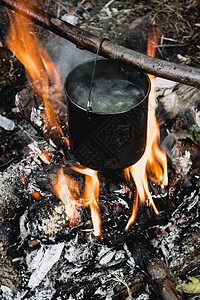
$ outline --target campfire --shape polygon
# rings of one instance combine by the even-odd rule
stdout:
[[[1,245],[7,250],[7,254],[17,265],[24,256],[17,291],[12,282],[10,286],[2,281],[2,296],[7,299],[19,297],[26,299],[37,299],[37,295],[43,299],[92,299],[127,299],[181,299],[180,291],[186,289],[192,293],[191,285],[196,283],[198,294],[198,267],[189,268],[192,264],[192,259],[199,258],[198,241],[187,256],[188,266],[183,264],[184,256],[178,252],[183,246],[181,238],[189,239],[191,234],[199,241],[198,229],[199,183],[199,168],[196,162],[199,149],[198,140],[198,123],[193,111],[185,110],[180,120],[178,113],[173,118],[168,116],[173,113],[167,110],[167,99],[172,93],[156,95],[157,82],[154,75],[148,74],[151,85],[148,101],[146,116],[145,146],[138,160],[122,169],[112,170],[93,168],[80,164],[76,157],[64,106],[65,99],[62,90],[63,78],[60,78],[58,69],[37,37],[32,21],[27,19],[21,11],[23,2],[17,1],[17,13],[7,9],[10,25],[5,41],[8,48],[22,65],[21,74],[25,71],[27,82],[24,78],[23,86],[15,96],[16,110],[28,120],[29,132],[18,123],[18,128],[23,134],[27,144],[24,159],[15,165],[17,175],[12,175],[12,183],[17,192],[17,198],[21,196],[21,202],[13,217],[13,211],[9,212],[9,201],[4,213],[5,220],[1,224],[6,239]],[[161,38],[161,33],[157,26],[152,26],[149,33],[147,52],[148,57],[153,57]],[[9,166],[0,180],[6,187],[5,178],[9,178],[12,171]],[[102,39],[98,51],[103,54],[104,48],[109,47],[109,41]],[[199,99],[199,90],[190,87],[192,95]],[[193,100],[193,104],[197,114],[198,100]],[[54,18],[53,25],[60,26],[59,19]],[[186,285],[186,275],[193,283]],[[85,110],[89,119],[92,112]],[[38,140],[33,137],[32,132],[38,136]],[[181,93],[182,84],[177,92]],[[6,5],[13,9],[12,4]],[[10,120],[6,119],[9,126]],[[97,59],[98,54],[93,57]]]

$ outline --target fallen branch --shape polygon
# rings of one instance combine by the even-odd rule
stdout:
[[[196,87],[196,88],[200,88],[200,69],[195,68],[188,66],[176,64],[147,56],[130,49],[115,44],[107,40],[104,40],[101,46],[99,54],[107,58],[117,61],[125,63],[129,65],[135,66],[144,71],[153,75]],[[35,23],[74,43],[78,48],[90,51],[91,52],[96,53],[101,41],[100,38],[90,33],[68,23],[57,18],[22,0],[0,0],[0,4],[5,6],[17,12],[30,19]]]
[[[127,245],[129,250],[134,258],[135,262],[145,273],[149,278],[151,282],[154,287],[155,292],[157,295],[156,299],[171,300],[178,300],[181,298],[179,293],[176,289],[177,280],[175,276],[160,257],[159,257],[150,243],[145,237],[141,235],[136,240],[134,236],[131,239],[130,235],[127,240]]]

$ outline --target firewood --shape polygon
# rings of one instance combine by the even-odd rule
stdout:
[[[135,240],[136,239],[130,239],[130,236],[127,241],[127,245],[134,258],[137,265],[145,272],[147,276],[151,278],[152,284],[155,288],[155,292],[157,290],[158,295],[159,299],[176,300],[180,299],[180,295],[175,288],[176,283],[176,279],[170,270],[164,262],[155,252],[154,248],[150,246],[150,245],[147,239],[141,235],[139,239]]]
[[[57,18],[26,2],[17,0],[0,0],[0,4],[5,6],[17,12],[30,19],[35,23],[74,43],[78,48],[87,50],[96,53],[101,44],[99,54],[107,58],[137,67],[148,73],[178,82],[200,88],[200,69],[191,67],[180,65],[154,58],[148,56],[122,46],[117,45],[107,40],[104,40],[90,33],[68,23]]]

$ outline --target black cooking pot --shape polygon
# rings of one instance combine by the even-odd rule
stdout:
[[[87,102],[86,98],[84,107],[79,105],[77,97],[81,97],[81,95],[77,96],[75,92],[78,84],[85,85],[88,90],[91,83],[91,78],[93,70],[94,61],[90,61],[79,65],[68,74],[65,83],[65,90],[67,98],[69,127],[70,147],[75,158],[84,166],[95,170],[106,171],[113,171],[123,169],[135,163],[140,159],[144,152],[146,144],[147,121],[148,103],[148,97],[150,89],[150,82],[148,76],[143,72],[135,68],[127,66],[108,60],[97,60],[93,85],[97,84],[101,79],[116,82],[120,80],[127,83],[128,89],[136,85],[142,91],[142,95],[134,106],[124,111],[110,112],[87,111],[89,110],[86,108]]]

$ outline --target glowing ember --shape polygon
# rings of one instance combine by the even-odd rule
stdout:
[[[42,198],[39,192],[38,191],[34,191],[32,194],[33,198],[38,201],[42,199]]]

